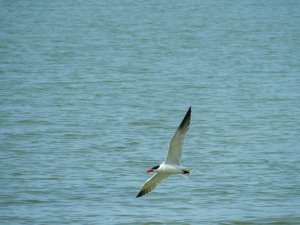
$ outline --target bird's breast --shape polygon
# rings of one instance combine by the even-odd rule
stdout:
[[[162,164],[164,165],[161,165],[157,172],[162,173],[177,174],[181,174],[182,172],[180,168],[181,167],[166,164]]]

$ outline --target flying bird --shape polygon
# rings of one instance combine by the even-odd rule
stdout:
[[[159,165],[153,167],[147,171],[148,173],[155,172],[155,174],[144,183],[140,191],[136,197],[140,197],[152,191],[158,184],[171,175],[176,174],[180,174],[189,175],[192,169],[193,168],[189,168],[180,166],[180,161],[182,154],[183,149],[184,139],[189,128],[191,117],[191,107],[189,107],[188,111],[174,134],[170,142],[168,152],[165,161]]]

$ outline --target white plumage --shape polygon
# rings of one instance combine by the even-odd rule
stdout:
[[[154,175],[145,182],[137,196],[140,197],[150,192],[162,181],[171,175],[176,174],[189,174],[192,168],[186,168],[180,166],[180,161],[182,154],[183,149],[184,139],[189,128],[191,117],[191,107],[190,107],[181,123],[177,129],[170,142],[168,152],[166,158],[164,162],[158,166],[156,166],[146,172],[156,172],[156,174]]]

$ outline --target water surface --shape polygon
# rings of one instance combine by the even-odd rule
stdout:
[[[134,1],[10,1],[1,3],[0,12],[1,23],[0,40],[0,172],[0,224],[300,224],[299,210],[300,206],[300,160],[299,151],[300,122],[299,52],[300,40],[299,17],[300,3],[296,1]],[[186,141],[182,164],[195,167],[190,179],[183,179],[179,176],[172,177],[153,192],[139,199],[135,198],[142,184],[149,176],[145,171],[161,162],[165,156],[169,140],[190,105],[192,106],[192,122]]]

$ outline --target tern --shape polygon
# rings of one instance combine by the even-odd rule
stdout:
[[[192,169],[193,168],[189,168],[180,166],[180,161],[182,154],[183,149],[184,139],[189,128],[191,117],[191,107],[189,107],[188,111],[174,134],[169,144],[169,147],[165,161],[159,165],[153,167],[147,171],[148,173],[155,172],[155,174],[144,183],[141,189],[136,198],[140,197],[152,191],[158,184],[171,175],[176,174],[180,174],[189,175]]]

